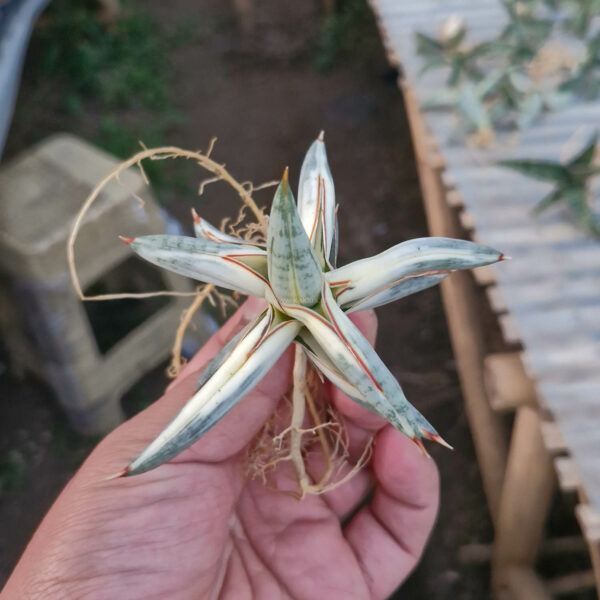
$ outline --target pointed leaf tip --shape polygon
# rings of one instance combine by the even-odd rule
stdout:
[[[275,194],[271,208],[267,236],[267,253],[269,282],[276,297],[285,304],[298,304],[312,306],[318,301],[321,294],[322,273],[317,259],[314,254],[308,237],[300,220],[292,193],[287,184],[287,169]]]
[[[512,257],[510,256],[508,256],[503,253],[501,254],[500,255],[498,261],[512,260]]]
[[[194,208],[192,208],[191,211],[192,216],[194,224],[198,225],[201,223],[201,219],[198,214]]]
[[[411,437],[412,442],[415,443],[420,450],[427,458],[431,458],[430,454],[427,451],[424,445],[419,437],[415,435],[415,436]]]
[[[421,432],[424,437],[429,440],[439,444],[451,450],[454,450],[453,446],[446,442],[440,435],[436,433],[434,434],[422,428]]]
[[[281,181],[282,191],[283,193],[287,193],[288,188],[289,184],[288,175],[289,177],[289,167],[286,166],[284,170],[283,175]]]
[[[120,240],[129,245],[135,241],[135,238],[125,237],[120,235],[118,236]]]
[[[127,466],[117,473],[105,478],[105,481],[108,481],[126,477],[128,476],[131,470],[131,468],[129,465]]]
[[[318,136],[317,140],[321,142],[324,142],[324,136],[325,134],[324,130],[321,130]]]

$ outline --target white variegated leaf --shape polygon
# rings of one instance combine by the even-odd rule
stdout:
[[[321,262],[322,267],[332,269],[337,257],[337,221],[335,199],[335,189],[326,154],[323,131],[318,138],[310,147],[305,157],[300,173],[298,193],[298,210],[301,221],[314,249]]]
[[[275,321],[273,309],[269,308],[266,313],[257,318],[254,324],[231,351],[227,357],[175,417],[150,445],[126,468],[124,475],[134,475],[153,469],[174,457],[196,441],[230,411],[267,373],[300,331],[301,325],[293,320]]]
[[[201,238],[166,235],[147,235],[130,240],[126,240],[137,254],[152,263],[174,272],[198,280],[259,297],[264,297],[267,280],[267,259],[265,251],[250,245],[217,243]]]
[[[349,305],[343,305],[344,311],[347,314],[361,310],[372,309],[395,301],[410,295],[434,286],[440,283],[448,274],[444,274],[424,276],[409,277],[396,284],[368,296]]]
[[[504,255],[492,248],[467,241],[448,238],[433,237],[410,240],[399,244],[375,256],[356,261],[325,274],[326,279],[332,287],[337,288],[336,298],[339,304],[343,307],[352,305],[401,282],[405,278],[417,275],[436,275],[456,270],[472,268],[493,263],[503,259]]]
[[[307,307],[287,305],[284,308],[285,312],[302,323],[308,330],[336,369],[358,393],[363,402],[369,405],[370,410],[381,416],[403,433],[418,443],[420,438],[424,437],[443,443],[436,431],[407,400],[399,384],[369,343],[356,327],[337,305],[327,285],[324,284],[321,303],[323,314]]]
[[[227,234],[223,232],[198,215],[196,211],[192,208],[192,213],[194,228],[194,233],[197,238],[204,238],[210,241],[218,243],[240,244],[249,245],[248,243],[241,239],[232,235]]]

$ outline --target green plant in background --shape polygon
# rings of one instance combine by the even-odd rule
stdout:
[[[93,142],[119,158],[126,158],[139,149],[139,141],[156,146],[164,144],[173,126],[183,118],[176,108],[170,85],[169,63],[172,51],[182,45],[205,40],[220,23],[210,15],[200,15],[197,22],[193,20],[167,27],[158,22],[133,3],[127,3],[116,22],[108,24],[98,21],[96,2],[75,0],[54,0],[44,14],[44,24],[35,30],[31,44],[30,77],[61,91],[55,102],[62,102],[62,110],[70,115],[70,125],[77,131],[84,131]],[[188,178],[190,166],[180,162],[176,164],[149,164],[148,169],[159,198],[167,192],[189,191]],[[19,118],[25,119],[28,112],[36,110],[26,100],[19,110]],[[102,115],[90,126],[89,111]],[[35,130],[31,142],[37,141]]]
[[[10,491],[18,489],[22,485],[23,481],[25,468],[24,461],[22,454],[15,450],[10,450],[0,457],[0,492],[5,491]]]
[[[567,206],[577,224],[588,234],[600,238],[600,221],[589,205],[590,183],[592,177],[600,173],[600,168],[593,163],[597,150],[598,138],[597,133],[583,150],[565,164],[557,161],[527,160],[509,160],[498,162],[499,166],[509,168],[536,179],[554,184],[554,189],[545,196],[534,209],[534,213],[538,214],[554,204],[562,203]]]
[[[498,39],[488,44],[487,49],[487,55],[504,57],[510,65],[521,65],[531,60],[550,35],[553,28],[553,22],[536,16],[537,2],[524,2],[520,0],[503,0],[502,3],[509,21],[502,31]]]
[[[536,83],[526,75],[520,67],[508,65],[492,70],[491,75],[495,74],[496,84],[493,89],[493,105],[492,112],[495,122],[513,122],[520,129],[529,125],[537,119],[543,112],[559,109],[567,105],[572,99],[572,94],[565,90],[544,87],[543,82]]]
[[[431,69],[446,67],[450,69],[446,84],[451,87],[455,86],[463,79],[472,79],[479,78],[483,75],[476,63],[477,58],[481,56],[486,50],[486,44],[481,44],[470,47],[466,46],[464,42],[468,29],[456,18],[451,17],[443,24],[437,39],[418,32],[415,34],[416,40],[417,53],[425,58],[425,63],[420,71],[420,75]]]
[[[558,8],[564,8],[568,16],[564,23],[565,30],[570,31],[578,37],[582,38],[587,35],[592,18],[600,14],[600,0],[562,0],[558,4]]]
[[[598,97],[600,90],[600,32],[590,38],[587,43],[583,59],[569,78],[560,86],[560,90],[575,94],[587,100],[592,100]]]
[[[327,72],[346,58],[351,57],[354,63],[371,55],[372,44],[377,42],[372,35],[365,35],[365,28],[372,26],[374,17],[365,0],[344,0],[334,13],[323,17],[315,46],[313,62],[316,71],[322,73]]]
[[[34,50],[38,56],[38,70],[40,77],[60,79],[67,89],[65,96],[69,104],[76,105],[85,97],[93,96],[105,108],[141,108],[153,110],[162,110],[170,106],[167,77],[168,67],[168,39],[159,24],[147,15],[132,8],[121,18],[109,26],[99,23],[92,3],[69,0],[54,0],[46,14],[48,23],[37,31],[33,40]]]
[[[457,128],[453,133],[452,137],[457,138],[475,134],[488,141],[493,137],[495,116],[491,110],[491,96],[497,83],[496,77],[492,74],[487,76],[478,83],[467,81],[454,88],[444,88],[425,101],[422,106],[425,110],[452,108],[457,114],[459,121]]]

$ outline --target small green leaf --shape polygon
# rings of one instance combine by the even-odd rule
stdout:
[[[552,191],[548,194],[534,207],[533,212],[535,215],[539,214],[545,210],[552,205],[559,202],[563,200],[563,195],[565,192],[565,188],[560,187]]]
[[[557,162],[537,160],[506,160],[497,162],[497,165],[517,171],[525,175],[539,180],[560,183],[567,183],[570,179],[568,171],[564,166]]]
[[[541,94],[537,93],[533,93],[525,98],[520,104],[517,116],[517,123],[519,128],[522,129],[526,127],[536,120],[541,115],[544,106]]]
[[[419,32],[418,31],[415,35],[417,50],[418,54],[428,55],[440,53],[443,49],[443,45],[437,40],[431,37]]]
[[[596,147],[598,140],[598,134],[599,133],[595,132],[592,138],[586,146],[582,149],[580,153],[575,156],[567,165],[568,168],[582,168],[589,167],[591,164],[595,154]]]
[[[570,211],[578,225],[589,235],[596,237],[600,237],[600,224],[597,217],[590,207],[588,203],[586,191],[584,188],[579,187],[565,190],[564,199]]]

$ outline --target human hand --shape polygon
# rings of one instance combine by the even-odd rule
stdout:
[[[112,432],[98,445],[49,510],[0,596],[1,600],[45,598],[142,599],[232,598],[334,600],[385,598],[405,579],[417,563],[435,521],[439,494],[438,474],[434,462],[423,455],[411,441],[376,416],[358,406],[333,387],[329,388],[330,398],[344,418],[350,441],[350,460],[357,459],[368,437],[376,435],[370,466],[338,488],[320,496],[307,496],[301,501],[243,477],[244,450],[290,387],[293,352],[288,350],[271,371],[241,403],[198,442],[171,461],[150,472],[128,478],[110,479],[151,441],[189,397],[203,365],[257,312],[255,302],[249,300],[205,345],[160,400]],[[357,313],[351,317],[372,343],[378,326],[373,313]],[[275,483],[291,480],[291,464],[282,462],[274,472]],[[372,499],[343,525],[373,487]]]

